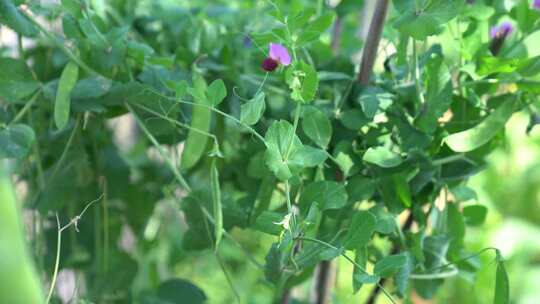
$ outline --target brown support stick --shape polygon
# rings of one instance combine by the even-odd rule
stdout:
[[[341,37],[343,21],[341,16],[337,16],[334,22],[333,29],[332,27],[331,43],[331,47],[334,54],[334,55],[338,55],[340,50]]]
[[[319,263],[316,271],[314,291],[314,304],[327,304],[331,303],[331,296],[333,287],[335,283],[336,273],[336,268],[337,266],[335,261],[323,261]]]
[[[376,57],[381,36],[389,5],[389,0],[378,0],[374,11],[362,56],[361,67],[358,76],[358,81],[363,85],[368,85]]]

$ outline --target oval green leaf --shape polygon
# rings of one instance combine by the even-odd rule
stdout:
[[[207,95],[210,102],[213,106],[215,106],[219,104],[223,101],[227,94],[227,91],[224,83],[222,79],[217,79],[210,84],[208,88]]]
[[[329,119],[323,112],[318,109],[314,107],[308,107],[304,109],[302,123],[302,128],[305,134],[315,143],[322,148],[326,148],[330,141],[332,134],[332,127]]]
[[[248,125],[254,125],[259,121],[262,116],[264,112],[266,107],[265,100],[265,93],[261,91],[261,92],[257,93],[255,97],[246,103],[241,105],[241,116],[240,121]]]
[[[402,160],[400,156],[396,153],[392,151],[385,147],[378,147],[374,148],[369,148],[365,153],[363,157],[363,161],[385,168],[390,168],[395,167],[401,164]]]
[[[33,129],[26,125],[22,124],[13,124],[2,130],[0,130],[0,158],[21,158],[27,155],[32,145],[35,140],[35,135]]]

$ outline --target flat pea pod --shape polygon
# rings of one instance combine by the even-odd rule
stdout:
[[[55,123],[58,129],[63,129],[67,125],[69,118],[71,101],[70,96],[72,90],[77,82],[79,70],[78,65],[70,61],[64,68],[60,78],[56,95],[54,111],[54,117]]]
[[[217,169],[216,163],[216,159],[214,158],[211,163],[210,181],[211,187],[213,206],[214,227],[215,237],[215,250],[217,251],[220,242],[222,238],[223,224],[222,204],[221,199],[221,193],[219,181],[219,173]]]
[[[211,111],[208,107],[193,105],[190,129],[187,137],[182,155],[181,164],[181,168],[185,170],[189,169],[196,165],[206,150],[207,144],[209,137],[201,132],[207,133],[210,128],[211,120]],[[194,72],[193,77],[193,88],[189,89],[190,94],[193,96],[195,104],[199,104],[207,106],[212,106],[206,96],[207,85],[202,76],[198,73]]]
[[[514,98],[510,100],[506,100],[486,118],[476,126],[467,130],[449,135],[443,140],[454,152],[468,152],[476,149],[490,141],[505,125],[512,115],[516,106],[516,99]]]
[[[4,162],[0,160],[0,266],[0,303],[43,303],[44,301],[40,283],[27,247],[21,221],[21,215],[17,207],[15,195],[10,179],[4,166]]]

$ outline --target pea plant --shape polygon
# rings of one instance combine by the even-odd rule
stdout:
[[[332,303],[337,259],[349,261],[351,292],[367,290],[365,303],[409,301],[412,297],[433,298],[446,280],[461,275],[472,279],[481,268],[493,267],[493,293],[483,297],[495,303],[509,303],[510,293],[503,255],[495,248],[478,249],[467,244],[467,231],[483,225],[488,211],[466,182],[486,166],[486,156],[503,143],[505,124],[516,111],[531,113],[531,129],[538,122],[537,103],[540,90],[540,1],[465,0],[209,1],[64,0],[60,1],[0,0],[0,22],[4,31],[14,33],[12,44],[4,40],[0,53],[0,156],[2,160],[2,199],[0,251],[2,258],[0,278],[15,283],[0,286],[0,303],[65,302],[58,292],[58,275],[64,268],[76,271],[77,299],[83,303],[222,303],[186,277],[176,278],[174,268],[196,261],[197,253],[212,252],[229,284],[225,286],[239,303],[293,303],[294,299],[316,303]],[[274,296],[260,300],[238,286],[242,279],[226,256],[233,250]],[[265,256],[254,255],[253,235],[273,241],[264,245]],[[26,235],[18,228],[23,221],[14,209],[16,196],[24,205]],[[293,291],[305,283],[314,286],[309,297]],[[13,267],[13,261],[22,257],[25,271]],[[494,263],[479,263],[479,255],[490,255]]]

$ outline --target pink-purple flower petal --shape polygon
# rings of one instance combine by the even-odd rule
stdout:
[[[490,37],[494,39],[495,38],[500,38],[505,37],[512,33],[514,29],[514,27],[511,23],[506,21],[498,25],[491,28],[490,33]]]
[[[532,5],[534,9],[539,10],[540,10],[540,0],[534,0],[533,3],[533,5]]]
[[[287,66],[291,64],[291,58],[287,49],[287,48],[280,44],[270,43],[269,50],[269,57],[276,61],[285,66]]]

